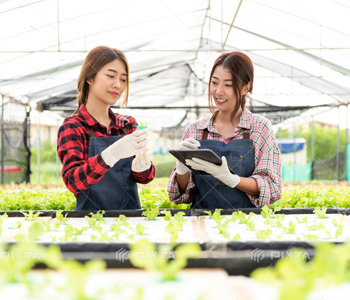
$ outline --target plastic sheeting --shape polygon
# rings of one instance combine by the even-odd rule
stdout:
[[[252,59],[255,65],[254,100],[252,108],[265,109],[265,115],[272,119],[275,124],[296,115],[298,106],[338,105],[350,102],[350,48],[349,39],[350,31],[349,6],[345,0],[333,1],[308,1],[301,3],[295,0],[285,3],[277,0],[263,1],[244,1],[234,0],[212,1],[202,0],[194,1],[148,0],[120,1],[100,0],[97,7],[94,2],[61,0],[57,1],[36,1],[15,0],[0,2],[0,26],[7,29],[0,32],[0,93],[28,102],[34,107],[41,101],[40,109],[54,109],[67,116],[76,106],[73,100],[76,95],[75,87],[81,64],[88,51],[99,44],[119,48],[125,52],[130,64],[131,80],[130,106],[176,107],[200,107],[207,107],[207,82],[213,62],[222,52],[237,50],[245,51]],[[273,110],[272,106],[293,107],[282,115]],[[179,71],[187,65],[192,71]],[[188,118],[198,118],[196,114],[188,114]]]

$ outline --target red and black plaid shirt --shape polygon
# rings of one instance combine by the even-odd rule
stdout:
[[[136,130],[137,124],[135,118],[114,113],[109,108],[109,115],[112,120],[108,133],[106,127],[102,125],[90,115],[85,106],[81,105],[77,113],[73,116],[65,118],[58,132],[57,148],[59,157],[63,165],[62,172],[62,177],[68,189],[76,195],[99,181],[110,168],[102,159],[101,154],[88,158],[89,131],[88,128],[90,127],[94,129],[96,137],[115,136],[124,136],[122,128],[126,128],[129,134]],[[133,171],[133,177],[136,182],[145,184],[153,180],[155,176],[155,168],[152,162],[151,169],[138,173]]]

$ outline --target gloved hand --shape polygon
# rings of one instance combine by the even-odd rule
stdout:
[[[101,155],[106,164],[113,168],[115,163],[121,159],[133,156],[139,153],[146,151],[147,147],[148,137],[148,129],[142,129],[144,130],[135,131],[132,133],[123,137],[117,141],[101,152]]]
[[[204,171],[207,173],[212,175],[228,186],[232,188],[236,187],[236,185],[240,182],[240,178],[237,174],[233,174],[229,171],[226,158],[223,155],[222,160],[222,165],[220,166],[210,162],[197,158],[188,159],[186,160],[186,164],[190,165],[193,169],[197,170]]]
[[[184,140],[179,143],[178,150],[199,149],[197,148],[200,147],[200,142],[192,138],[189,138]],[[190,171],[184,164],[179,161],[177,161],[176,164],[176,170],[177,174],[182,175],[183,175],[189,172]]]
[[[150,156],[148,152],[149,151],[145,151],[141,153],[137,153],[135,158],[133,159],[131,169],[135,172],[143,172],[147,170],[151,167],[151,163]]]

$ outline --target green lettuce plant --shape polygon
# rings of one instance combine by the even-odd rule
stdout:
[[[28,213],[22,212],[20,212],[24,215],[24,219],[27,221],[36,221],[40,214],[42,214],[42,212],[38,212],[34,214],[34,211],[30,210],[29,211]]]
[[[159,210],[157,208],[153,208],[151,209],[146,209],[146,210],[142,212],[142,216],[144,216],[148,219],[146,220],[155,220],[156,218],[159,214]]]
[[[103,220],[103,216],[105,212],[103,209],[101,212],[101,210],[95,213],[95,214],[91,212],[92,213],[88,214],[92,216],[90,217],[96,219],[96,221],[101,221]]]
[[[234,222],[237,220],[239,220],[239,223],[244,224],[246,224],[251,218],[251,217],[255,215],[252,211],[248,216],[244,213],[241,211],[237,211],[232,213],[231,221]]]
[[[158,252],[156,249],[155,244],[150,242],[147,240],[139,240],[134,243],[129,245],[131,249],[130,254],[130,262],[136,267],[144,269],[148,271],[156,272],[160,273],[164,281],[173,281],[178,279],[178,272],[187,265],[187,259],[199,257],[201,249],[199,245],[190,243],[181,245],[176,248],[175,258],[170,260],[172,253],[170,252],[172,248],[169,244],[165,245],[160,245]]]
[[[256,231],[256,235],[258,239],[267,240],[269,239],[273,232],[272,230],[268,228],[269,229],[261,230]]]
[[[56,220],[58,221],[60,225],[66,225],[70,219],[71,218],[67,218],[68,213],[63,216],[62,211],[60,210],[56,212]]]
[[[141,224],[137,223],[135,229],[135,233],[138,235],[144,235],[144,231],[148,228],[146,227]]]
[[[291,222],[290,220],[289,225],[288,227],[284,227],[284,232],[289,234],[293,234],[295,233],[295,229],[296,225],[292,220]]]
[[[166,211],[161,211],[162,214],[165,214],[164,219],[164,220],[168,222],[169,221],[170,221],[172,216],[171,211],[170,211],[164,210]]]
[[[213,213],[210,211],[204,211],[204,213],[207,213],[211,219],[212,219],[218,224],[222,223],[220,222],[226,217],[222,216],[221,217],[221,213],[222,209],[215,209],[214,213]]]
[[[326,218],[326,214],[327,208],[323,208],[321,211],[320,207],[316,207],[313,212],[314,213],[320,218]]]

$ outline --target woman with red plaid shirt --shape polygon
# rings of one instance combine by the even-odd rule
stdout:
[[[281,175],[280,153],[271,124],[266,118],[252,113],[245,107],[247,93],[253,90],[254,69],[252,62],[248,56],[240,52],[223,53],[215,62],[210,75],[208,92],[209,96],[209,107],[213,115],[197,121],[189,125],[178,148],[183,150],[203,148],[211,149],[222,158],[222,164],[219,166],[198,158],[186,159],[186,165],[178,161],[170,177],[168,187],[169,198],[176,203],[192,203],[191,207],[200,209],[207,208],[240,208],[259,207],[270,204],[281,197]],[[213,100],[217,109],[214,112]]]
[[[101,46],[90,51],[84,61],[78,80],[78,99],[79,107],[72,116],[66,118],[59,129],[57,147],[59,157],[63,165],[62,172],[62,177],[68,189],[75,194],[77,201],[76,210],[106,210],[137,209],[141,207],[138,194],[137,183],[147,183],[155,178],[155,168],[147,151],[148,134],[147,129],[137,130],[137,122],[133,117],[121,115],[112,111],[109,105],[114,105],[125,91],[122,107],[126,107],[128,99],[129,81],[129,69],[127,60],[123,52],[117,49]]]

